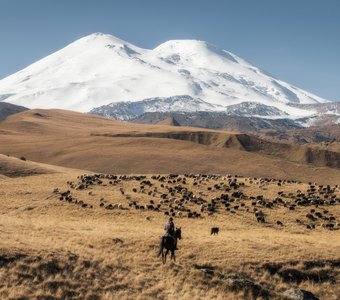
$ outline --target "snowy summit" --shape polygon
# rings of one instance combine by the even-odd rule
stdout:
[[[191,40],[172,40],[164,43],[152,50],[143,49],[110,35],[99,33],[95,33],[77,40],[64,48],[42,59],[22,70],[0,81],[0,100],[31,108],[59,108],[87,112],[94,108],[112,103],[141,101],[145,99],[165,98],[186,95],[183,99],[195,99],[201,108],[207,107],[211,110],[222,111],[228,106],[251,102],[275,109],[279,114],[300,117],[309,116],[311,112],[299,108],[297,104],[307,104],[324,103],[328,101],[280,80],[274,78],[234,54],[203,41]]]

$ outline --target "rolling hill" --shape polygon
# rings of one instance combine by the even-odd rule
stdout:
[[[252,135],[240,133],[202,129],[189,127],[178,127],[163,125],[142,125],[110,120],[95,116],[63,110],[31,110],[8,117],[0,123],[0,153],[18,157],[25,156],[28,160],[97,172],[113,173],[199,173],[238,174],[248,176],[286,178],[304,181],[327,182],[338,182],[340,173],[339,166],[339,152],[335,149],[327,149],[316,146],[291,144],[265,140]]]
[[[29,109],[26,108],[21,106],[19,106],[4,102],[0,102],[0,121],[5,119],[7,117],[13,114],[18,113]]]
[[[165,299],[288,299],[302,295],[316,298],[337,300],[339,292],[339,234],[340,168],[336,164],[339,160],[337,149],[330,150],[327,145],[317,143],[313,132],[309,129],[308,142],[301,145],[294,143],[294,133],[283,144],[276,135],[259,137],[251,134],[178,126],[171,117],[162,125],[144,125],[110,120],[97,116],[63,110],[34,109],[12,115],[0,122],[0,154],[0,174],[0,299],[7,299]],[[174,217],[176,226],[181,227],[182,235],[176,255],[176,262],[170,261],[163,265],[157,253],[165,222],[170,215]],[[211,236],[211,227],[219,228],[219,235]]]

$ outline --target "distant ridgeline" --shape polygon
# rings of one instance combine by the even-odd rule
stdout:
[[[0,121],[5,119],[7,117],[13,114],[15,114],[24,111],[28,110],[28,108],[11,104],[10,103],[0,102]]]

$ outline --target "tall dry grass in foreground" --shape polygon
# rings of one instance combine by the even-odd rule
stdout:
[[[179,243],[180,250],[176,252],[177,261],[163,265],[157,255],[159,241],[167,217],[159,212],[137,210],[128,206],[128,202],[121,194],[118,188],[123,187],[126,192],[132,195],[133,181],[114,186],[92,186],[86,190],[72,191],[73,196],[93,205],[92,209],[61,201],[51,192],[54,187],[67,190],[66,180],[76,180],[77,173],[72,172],[65,174],[55,174],[9,179],[0,179],[0,299],[226,299],[284,299],[283,293],[292,287],[308,290],[322,299],[338,299],[340,294],[339,282],[340,252],[339,230],[328,230],[318,225],[313,231],[296,223],[295,219],[304,218],[310,207],[298,207],[294,212],[282,207],[263,209],[266,214],[266,224],[257,223],[252,213],[241,207],[234,214],[222,209],[211,216],[204,214],[202,218],[193,219],[181,217],[175,219],[176,225],[182,227],[183,239]],[[307,185],[294,183],[279,187],[274,184],[261,185],[247,182],[241,189],[248,195],[262,194],[270,200],[281,190],[288,192],[307,189]],[[219,192],[206,190],[213,182],[194,186],[192,181],[188,180],[188,187],[196,193],[203,192],[207,199],[215,197]],[[121,203],[126,210],[107,210],[99,206],[101,197],[109,203]],[[142,203],[146,203],[150,200],[147,194],[136,193],[132,197]],[[338,220],[340,216],[339,204],[327,208]],[[218,226],[221,233],[217,236],[210,236],[211,226]],[[283,227],[275,224],[279,220],[283,223]]]

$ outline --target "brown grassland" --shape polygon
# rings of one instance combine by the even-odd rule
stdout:
[[[267,177],[298,180],[306,182],[310,181],[325,184],[338,184],[340,176],[340,168],[329,168],[321,158],[315,160],[313,164],[305,164],[306,149],[302,147],[285,149],[278,154],[279,150],[276,145],[268,145],[269,154],[258,151],[245,151],[241,141],[248,136],[232,132],[218,131],[187,127],[177,127],[162,125],[149,125],[133,124],[109,120],[100,117],[67,111],[59,110],[32,110],[13,115],[0,123],[0,153],[18,157],[24,156],[31,161],[105,173],[134,174],[174,173],[181,174],[187,173],[238,174],[246,176]],[[263,141],[256,141],[248,146],[255,148]]]
[[[307,194],[313,184],[331,185],[333,199],[340,199],[340,171],[336,168],[322,167],[279,158],[273,155],[243,151],[232,133],[189,128],[176,128],[176,132],[186,133],[178,139],[166,138],[175,130],[170,126],[133,125],[70,112],[38,110],[17,114],[0,123],[0,154],[0,180],[0,299],[263,299],[289,299],[285,291],[292,288],[308,290],[321,299],[340,299],[340,257],[340,202],[332,202],[322,193],[317,195],[325,201],[324,205],[295,205],[299,192]],[[175,225],[181,227],[183,239],[179,241],[175,262],[168,260],[165,266],[157,255],[160,238],[171,207],[176,207],[173,198],[180,199],[179,193],[162,200],[160,196],[179,183],[196,196],[184,201],[186,209],[200,213],[201,217],[187,218],[187,211],[176,212]],[[144,174],[152,184],[141,189],[139,180],[119,180],[114,184],[103,178],[101,184],[92,184],[84,189],[74,189],[67,181],[78,182],[80,175],[94,172],[117,174]],[[152,179],[151,174],[187,174],[192,173],[223,174],[213,178],[195,178],[188,175],[185,183]],[[218,201],[214,212],[202,211],[194,199],[201,198],[210,205],[221,193],[228,194],[229,207]],[[145,207],[151,200],[161,204],[160,211],[136,208],[131,202],[135,201]],[[265,223],[257,222],[253,208],[264,211]],[[71,190],[72,201],[60,200],[61,192]],[[265,204],[280,196],[286,204],[276,202],[270,209]],[[215,237],[210,235],[210,227],[219,227],[220,231]],[[282,182],[260,179],[264,177],[290,179]],[[324,218],[307,218],[307,213],[315,216],[318,211]],[[105,209],[109,204],[120,204],[119,208]],[[230,181],[236,179],[238,184],[236,188],[231,188]],[[243,197],[232,196],[234,191],[243,192]],[[264,203],[251,199],[263,195]],[[228,178],[225,174],[238,174],[242,176]],[[28,160],[24,161],[13,157],[25,156]],[[334,224],[331,229],[324,226],[330,223]],[[307,224],[316,227],[308,230]],[[157,137],[160,132],[166,136]],[[214,185],[220,184],[221,190]]]

